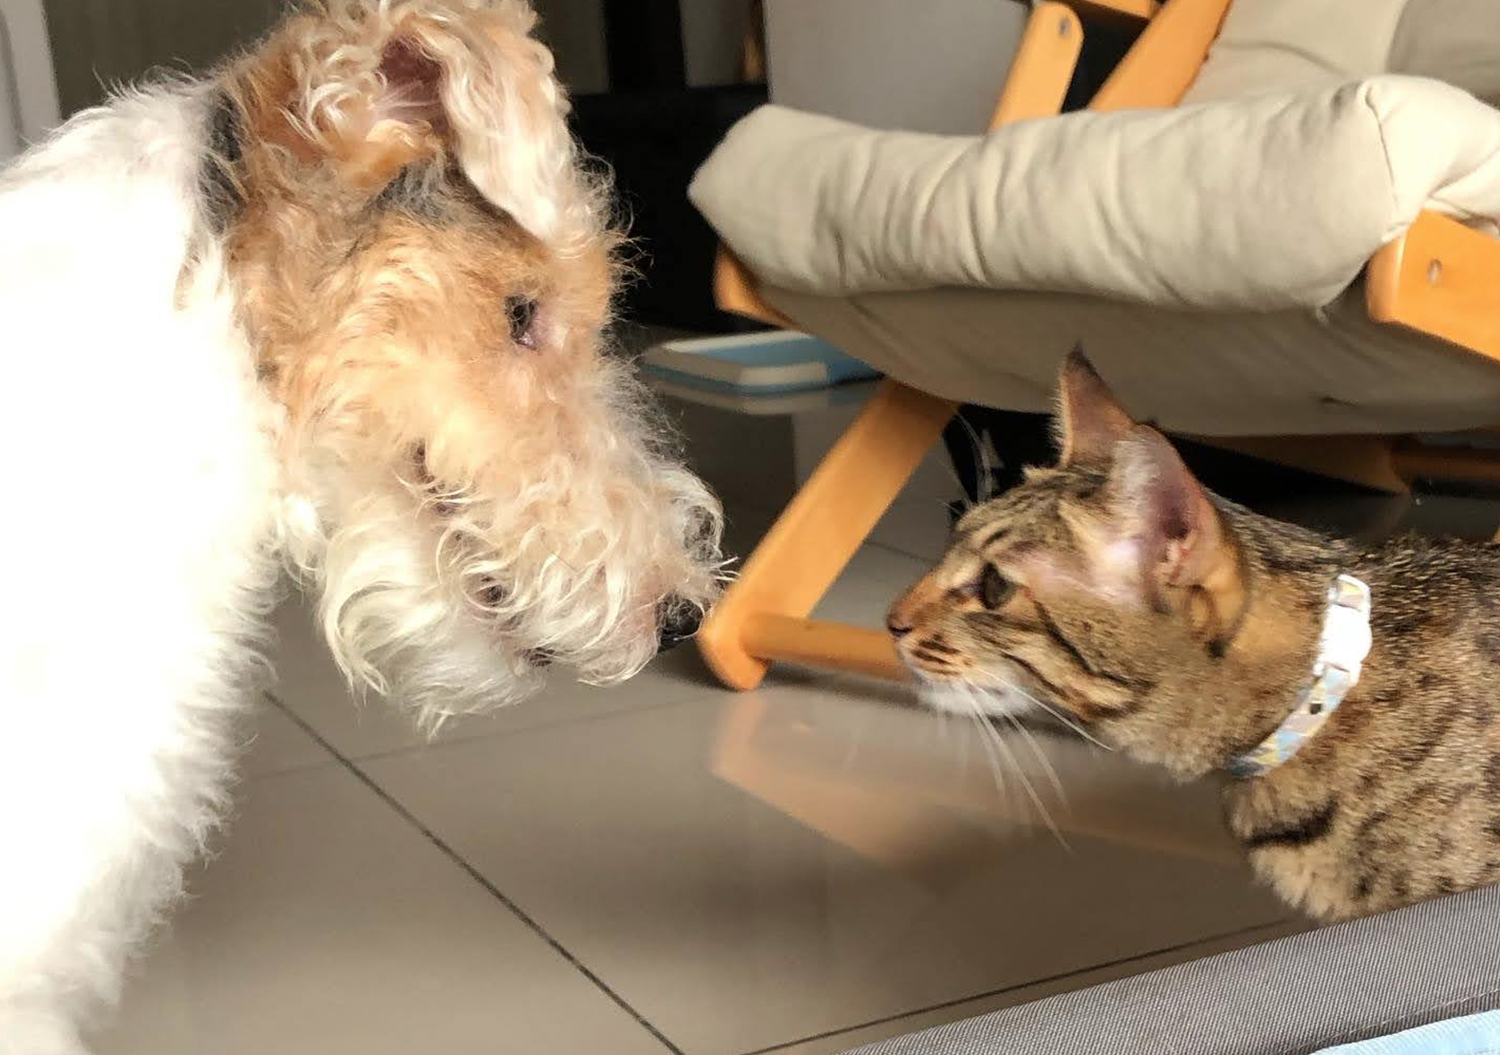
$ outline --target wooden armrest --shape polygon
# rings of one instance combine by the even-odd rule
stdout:
[[[715,262],[713,284],[715,302],[721,310],[787,329],[797,328],[789,318],[767,303],[760,294],[754,276],[728,248],[720,245]]]
[[[1201,69],[1218,34],[1231,0],[1167,0],[1091,102],[1089,109],[1102,112],[1125,109],[1173,107],[1179,103]]]
[[[1034,8],[1020,41],[990,124],[991,131],[1013,122],[1057,115],[1061,110],[1081,52],[1084,30],[1079,16],[1068,4],[1054,0],[1047,0]]]
[[[1369,262],[1366,280],[1367,311],[1375,321],[1404,326],[1454,343],[1500,361],[1500,240],[1438,213],[1425,210],[1402,236],[1383,247]]]

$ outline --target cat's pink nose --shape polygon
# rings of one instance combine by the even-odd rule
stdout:
[[[911,633],[914,627],[894,611],[887,616],[886,627],[892,638],[899,639]]]

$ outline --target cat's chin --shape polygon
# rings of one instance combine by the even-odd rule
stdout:
[[[935,711],[971,717],[979,716],[996,717],[1016,716],[1033,712],[1037,706],[1030,697],[1015,687],[1006,685],[987,685],[958,681],[938,680],[918,675],[916,692],[923,705]]]

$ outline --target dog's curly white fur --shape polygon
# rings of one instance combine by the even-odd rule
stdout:
[[[327,0],[290,19],[258,48],[205,80],[149,86],[80,116],[0,175],[0,324],[7,335],[0,421],[13,472],[0,537],[0,831],[0,1053],[79,1053],[91,1014],[114,999],[125,960],[180,890],[181,871],[222,817],[238,715],[259,673],[263,629],[285,567],[315,591],[329,644],[351,679],[401,698],[423,722],[521,697],[553,661],[596,683],[627,678],[656,652],[660,635],[710,602],[716,588],[720,518],[715,500],[679,463],[629,371],[599,350],[616,264],[603,184],[581,168],[564,123],[566,104],[522,0]]]

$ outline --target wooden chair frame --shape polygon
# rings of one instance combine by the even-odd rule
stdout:
[[[885,634],[808,618],[955,414],[958,404],[886,379],[768,532],[698,634],[700,652],[724,685],[741,690],[757,687],[772,661],[783,661],[898,679],[905,675]],[[1176,106],[1192,83],[1217,36],[1231,0],[1046,0],[1033,8],[990,126],[1059,114],[1080,55],[1084,33],[1083,15],[1144,20],[1142,34],[1089,104],[1096,111]],[[1446,217],[1425,211],[1406,233],[1379,251],[1367,266],[1367,307],[1371,318],[1451,342],[1500,361],[1500,242]],[[1500,458],[1490,452],[1425,446],[1399,437],[1260,437],[1213,441],[1263,458],[1399,493],[1417,476],[1500,481]],[[722,309],[786,328],[796,324],[762,299],[755,278],[727,249],[721,249],[715,272],[715,298]]]

